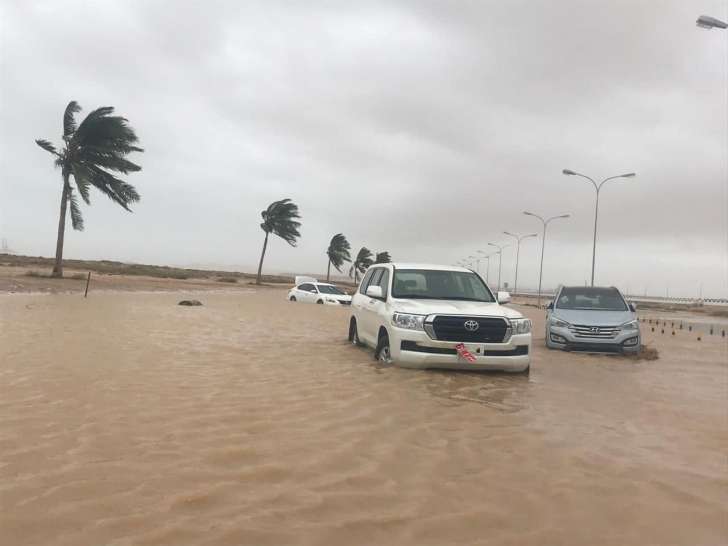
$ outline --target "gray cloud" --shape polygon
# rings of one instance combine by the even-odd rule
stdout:
[[[86,232],[67,235],[67,256],[253,268],[260,249],[259,213],[271,200],[291,196],[300,206],[304,219],[302,243],[295,250],[275,241],[266,264],[269,271],[323,271],[325,246],[333,233],[343,231],[354,245],[389,251],[398,259],[451,262],[506,238],[501,231],[538,232],[538,224],[520,213],[524,208],[545,214],[573,213],[573,220],[553,225],[547,244],[546,284],[584,281],[590,268],[593,191],[585,181],[559,174],[565,166],[600,178],[626,171],[638,171],[637,179],[611,183],[604,189],[600,210],[599,281],[642,290],[694,294],[701,281],[706,292],[726,295],[728,132],[725,33],[699,31],[692,22],[700,12],[726,17],[723,1],[699,2],[368,2],[364,3],[224,2],[6,2],[2,8],[0,64],[1,167],[0,234],[25,253],[50,255],[53,251],[61,177],[33,138],[59,140],[62,109],[73,97],[87,110],[110,103],[132,121],[147,151],[139,159],[145,170],[130,178],[143,197],[131,216],[95,194],[86,214]],[[521,283],[535,285],[538,242],[523,244]],[[512,280],[512,255],[506,252],[503,266]]]

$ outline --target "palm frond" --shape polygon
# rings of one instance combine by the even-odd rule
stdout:
[[[58,153],[53,145],[53,144],[46,140],[38,139],[34,140],[38,146],[51,153],[55,155],[58,155]]]
[[[126,210],[130,212],[129,205],[140,200],[140,197],[135,188],[126,182],[95,166],[91,165],[85,165],[90,175],[84,179]]]
[[[90,204],[89,186],[92,185],[91,181],[92,175],[91,171],[81,164],[76,163],[72,165],[72,171],[77,188],[79,193],[86,204]]]
[[[351,262],[350,251],[351,245],[343,234],[340,233],[333,236],[330,242],[330,244],[326,252],[329,259],[337,271],[341,272],[341,268],[344,262]]]
[[[80,208],[77,199],[73,191],[69,186],[69,194],[68,199],[70,203],[70,209],[72,225],[73,229],[79,231],[84,231],[84,223]]]
[[[291,246],[296,246],[297,240],[300,236],[299,228],[302,224],[296,220],[300,218],[298,210],[298,206],[287,198],[269,204],[267,209],[261,212],[263,220],[261,224],[261,229],[267,233],[273,233],[283,239]]]
[[[144,151],[133,144],[139,141],[134,129],[128,125],[128,119],[118,116],[111,116],[114,107],[101,107],[91,112],[81,123],[74,134],[73,141],[78,150],[92,149],[97,153],[105,153],[120,157],[134,151]]]
[[[390,263],[391,261],[391,257],[388,251],[384,251],[376,254],[374,261],[374,263],[378,264],[383,263]]]
[[[67,106],[64,113],[63,122],[64,134],[64,138],[68,138],[75,132],[77,127],[76,124],[74,114],[81,111],[81,108],[76,101],[71,101]]]
[[[83,148],[81,155],[83,163],[92,163],[102,168],[126,174],[130,172],[137,172],[141,170],[140,166],[124,158],[118,153],[107,151],[109,149],[92,146],[87,146]]]
[[[359,251],[355,260],[352,265],[353,272],[364,273],[373,263],[372,254],[370,250],[363,246]]]

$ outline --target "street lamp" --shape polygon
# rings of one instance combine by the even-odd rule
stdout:
[[[556,219],[562,219],[569,218],[571,214],[563,214],[558,216],[554,216],[546,219],[538,215],[524,210],[523,214],[535,217],[542,221],[543,225],[542,247],[541,256],[539,276],[538,299],[538,305],[540,309],[541,298],[542,276],[544,253],[546,234],[546,229],[549,222]]]
[[[533,237],[537,237],[537,233],[520,236],[506,231],[502,232],[507,235],[515,238],[517,242],[517,255],[515,269],[515,276],[513,293],[517,295],[517,289],[518,271],[520,248],[520,244],[523,239]]]
[[[471,270],[472,268],[473,260],[475,260],[477,264],[476,267],[476,271],[480,272],[479,271],[479,258],[476,256],[470,255],[472,256],[468,256],[468,259],[472,261],[470,262],[471,266]]]
[[[724,29],[728,28],[728,23],[726,23],[713,17],[705,15],[700,15],[696,21],[696,25],[702,28],[710,30],[716,28]]]
[[[490,258],[492,254],[490,255],[486,253],[482,250],[479,250],[478,253],[483,254],[482,258],[487,260],[486,265],[486,282],[489,286],[489,268]]]
[[[591,280],[591,286],[594,286],[595,258],[598,213],[599,199],[599,194],[603,185],[610,180],[622,178],[631,178],[636,176],[636,173],[628,173],[614,176],[604,179],[598,184],[591,178],[585,175],[565,168],[562,172],[564,175],[577,176],[584,178],[592,182],[596,191],[595,219],[594,222],[593,249]]]
[[[498,286],[497,290],[500,291],[501,286],[502,256],[502,250],[509,245],[500,245],[490,242],[489,241],[488,245],[498,248],[497,254],[499,255],[499,259],[498,282]]]

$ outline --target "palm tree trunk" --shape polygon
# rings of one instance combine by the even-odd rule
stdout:
[[[63,277],[63,266],[62,262],[65,230],[65,223],[69,191],[70,188],[67,174],[64,174],[63,179],[63,187],[61,200],[57,239],[55,262],[52,274],[53,277]]]
[[[264,258],[266,251],[269,233],[267,231],[266,233],[264,243],[260,260],[257,275],[256,284],[261,284],[261,275]]]
[[[329,259],[328,263],[327,276],[326,280],[327,282],[328,283],[330,279],[330,273],[331,263],[331,259]]]

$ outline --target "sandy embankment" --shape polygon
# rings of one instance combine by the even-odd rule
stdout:
[[[0,541],[12,545],[99,545],[382,544],[562,544],[725,544],[728,495],[726,400],[728,393],[727,347],[722,337],[697,340],[683,331],[674,337],[647,332],[645,340],[660,349],[660,360],[644,362],[545,351],[537,340],[531,377],[414,371],[376,366],[369,352],[346,343],[346,309],[285,303],[282,290],[247,290],[203,294],[204,307],[186,308],[175,305],[186,293],[93,293],[86,301],[78,295],[0,296]],[[538,340],[544,336],[540,312],[528,307]]]

